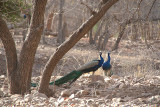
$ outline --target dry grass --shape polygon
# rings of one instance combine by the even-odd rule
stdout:
[[[112,70],[115,75],[124,76],[129,75],[127,76],[131,75],[139,77],[147,75],[159,75],[160,73],[160,59],[159,57],[160,53],[159,48],[160,50],[159,42],[153,44],[152,47],[154,49],[147,49],[144,43],[138,42],[140,41],[134,42],[132,42],[127,40],[123,40],[120,45],[120,47],[117,52],[111,52],[111,56]],[[99,59],[99,53],[94,45],[89,45],[86,39],[83,39],[77,43],[60,61],[55,69],[53,73],[53,75],[64,75],[70,72],[84,64],[94,59]],[[51,55],[55,50],[57,46],[53,43],[55,42],[55,37],[50,38],[50,45],[46,45],[40,44],[37,51],[36,56],[33,72],[33,76],[37,76],[42,75],[42,72],[46,63]],[[0,51],[1,57],[3,57],[5,52],[2,43],[0,43]],[[103,71],[100,67],[100,69],[96,71],[95,75],[103,75]],[[19,53],[22,43],[17,43],[17,52]],[[102,51],[104,55],[102,55],[105,60],[107,60],[107,51]],[[114,39],[113,41],[111,40],[110,42],[114,42]],[[0,63],[5,63],[4,61]],[[1,67],[2,68],[5,66]]]

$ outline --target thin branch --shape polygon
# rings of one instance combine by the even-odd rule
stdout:
[[[154,0],[150,9],[146,18],[148,19],[152,9],[156,1],[157,0]]]
[[[89,10],[92,15],[94,15],[96,12],[92,9],[90,8],[92,7],[90,7],[86,4],[84,2],[80,1],[82,5],[86,6],[88,10]]]

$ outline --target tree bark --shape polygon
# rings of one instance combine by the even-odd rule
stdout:
[[[125,21],[120,27],[120,32],[118,37],[112,49],[112,51],[115,50],[119,49],[118,48],[118,46],[121,40],[127,25],[132,22],[129,20]]]
[[[48,19],[47,24],[46,30],[51,32],[52,31],[51,27],[53,18],[54,13],[52,11],[49,15]]]
[[[68,30],[67,23],[64,21],[62,32],[62,36],[63,34],[62,39],[65,40],[65,37],[68,37]]]
[[[55,67],[61,58],[76,44],[90,29],[99,21],[110,7],[118,1],[120,0],[110,0],[105,4],[104,4],[102,8],[96,13],[93,15],[77,29],[67,40],[56,49],[55,53],[51,56],[44,69],[43,74],[40,85],[39,90],[40,93],[45,93],[47,95],[49,87],[49,82],[53,71]]]
[[[9,82],[9,86],[10,92],[11,94],[15,93],[17,94],[20,88],[19,87],[19,76],[20,76],[18,72],[16,71],[17,63],[17,55],[15,43],[9,30],[5,22],[1,17],[0,15],[0,39],[1,39],[4,46],[6,56],[7,70],[7,75]]]
[[[17,73],[18,71],[21,75],[20,88],[19,92],[21,93],[19,94],[24,94],[25,92],[29,92],[30,90],[30,86],[32,70],[33,65],[34,61],[35,54],[39,43],[40,41],[41,36],[44,26],[44,16],[45,8],[47,0],[34,0],[34,5],[33,12],[31,20],[31,25],[29,29],[29,32],[26,38],[22,47],[21,54],[20,52],[19,62],[17,68]]]
[[[101,21],[98,27],[97,33],[96,31],[93,41],[95,45],[96,43],[96,42],[98,38],[98,37],[100,34],[102,28],[105,22],[104,18],[105,19],[104,17],[102,20],[101,18]]]
[[[64,0],[60,0],[60,8],[59,19],[58,28],[58,32],[57,43],[61,43],[60,44],[64,42],[63,37],[62,33],[63,34],[62,28],[63,16],[63,12]]]
[[[94,44],[93,39],[93,27],[89,32],[89,42],[90,44]]]
[[[105,50],[108,40],[110,36],[109,33],[108,29],[107,27],[107,32],[106,33],[102,44],[100,48],[100,49]]]

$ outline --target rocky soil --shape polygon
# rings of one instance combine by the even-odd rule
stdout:
[[[120,77],[116,75],[109,77],[97,75],[94,76],[94,82],[91,82],[91,78],[93,78],[93,77],[87,74],[88,75],[84,75],[69,87],[65,84],[62,86],[58,87],[50,86],[50,90],[51,89],[55,91],[55,95],[54,96],[49,98],[45,95],[37,92],[37,88],[32,88],[32,93],[30,94],[25,94],[24,96],[18,95],[12,95],[8,94],[8,90],[7,81],[6,77],[3,75],[0,76],[0,83],[1,87],[0,92],[0,106],[6,106],[11,107],[9,106],[24,107],[42,107],[40,106],[49,107],[54,107],[52,106],[59,107],[57,106],[64,107],[134,107],[159,107],[160,105],[160,76],[154,76],[152,77],[148,75],[149,76],[139,78],[131,76]],[[41,78],[39,77],[35,77],[31,79],[34,81],[37,81]],[[52,77],[52,81],[53,79],[55,77]]]
[[[94,82],[90,81],[92,77],[88,74],[84,75],[80,78],[73,84],[69,88],[66,84],[62,86],[58,87],[54,86],[49,87],[55,92],[54,96],[49,98],[45,95],[37,92],[38,87],[32,89],[31,94],[26,93],[24,96],[18,95],[10,95],[8,92],[8,88],[6,74],[5,56],[5,52],[2,44],[0,40],[0,106],[9,107],[13,106],[22,107],[42,107],[40,106],[49,107],[59,106],[62,107],[86,107],[133,107],[159,107],[160,105],[160,50],[160,41],[150,41],[149,44],[151,44],[151,48],[147,49],[144,43],[140,42],[141,41],[132,42],[128,40],[124,40],[120,43],[119,50],[111,52],[111,57],[112,69],[114,76],[110,77],[103,76],[103,70],[99,69],[94,77]],[[95,46],[93,45],[89,45],[85,38],[84,38],[75,45],[60,61],[52,74],[57,78],[61,77],[57,75],[64,75],[87,62],[98,58],[99,56]],[[53,53],[56,50],[57,46],[55,42],[57,40],[53,37],[46,37],[47,45],[40,43],[36,54],[34,68],[33,66],[32,82],[39,82],[44,67],[49,58]],[[17,52],[19,54],[22,44],[22,34],[17,34],[13,36],[15,40],[16,44]],[[115,40],[109,40],[107,50],[111,50],[110,49],[111,45],[113,45]],[[103,51],[103,56],[106,61],[107,58],[107,51]],[[54,77],[50,80],[53,81]]]

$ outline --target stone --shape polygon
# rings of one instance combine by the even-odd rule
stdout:
[[[121,89],[125,87],[125,85],[126,84],[122,83],[119,85],[119,89]]]
[[[71,91],[66,89],[67,90],[62,91],[61,94],[62,97],[69,97],[71,95]]]
[[[79,91],[74,95],[79,98],[80,97],[85,96],[90,94],[91,93],[87,90],[81,90]]]
[[[148,97],[148,102],[153,104],[154,103],[160,103],[160,95],[155,95],[157,96],[153,96],[149,98]]]
[[[1,75],[0,78],[0,79],[4,79],[3,80],[7,77],[5,75]]]
[[[13,94],[13,96],[12,94],[10,98],[13,99],[11,98],[23,97],[19,94]]]
[[[111,78],[114,79],[118,79],[121,78],[117,75],[112,75]]]
[[[112,90],[110,89],[114,89],[119,87],[121,83],[119,82],[120,83],[115,83],[115,84],[107,88],[109,89]]]
[[[42,93],[37,92],[33,94],[33,99],[35,97],[39,97],[37,98],[42,97],[40,98],[48,99],[48,97],[46,95]]]
[[[81,94],[82,96],[89,95],[91,93],[87,90],[81,90]]]
[[[3,91],[0,90],[0,97],[3,97],[4,95]]]
[[[105,85],[104,82],[103,82],[99,80],[100,81],[93,82],[88,85],[88,87],[93,88],[97,88],[95,89],[99,88],[98,89],[103,87],[104,89]]]
[[[27,102],[31,101],[33,97],[33,95],[31,94],[27,94],[24,96],[24,100]]]

